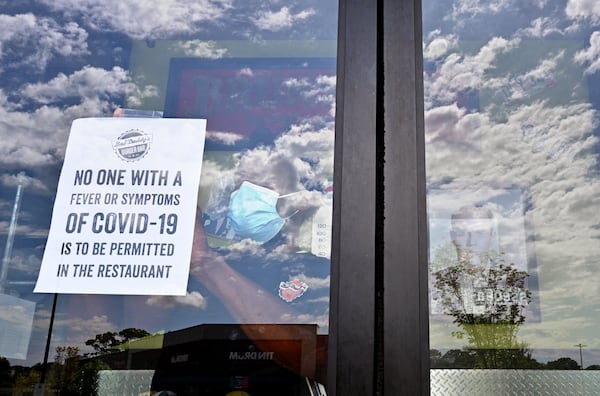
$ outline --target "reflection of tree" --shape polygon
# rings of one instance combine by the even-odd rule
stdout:
[[[580,369],[580,365],[576,361],[571,358],[567,357],[561,357],[556,360],[547,362],[546,366],[548,369],[557,370],[576,370]]]
[[[0,389],[3,388],[9,388],[12,384],[12,379],[10,366],[10,362],[6,358],[2,357],[0,357]]]
[[[52,388],[56,389],[60,395],[66,396],[79,394],[79,348],[70,346],[58,346],[56,349],[56,353],[53,365],[50,374],[48,388]]]
[[[30,370],[23,370],[23,372],[17,375],[15,379],[15,383],[13,389],[13,394],[20,395],[25,395],[30,394],[32,389],[34,388],[35,384],[39,383],[41,375],[39,370],[32,369]]]
[[[146,330],[134,328],[128,328],[117,332],[107,332],[98,334],[92,339],[87,340],[84,344],[94,348],[95,352],[90,355],[101,355],[121,350],[118,346],[127,342],[151,335]]]
[[[455,369],[465,369],[479,367],[479,357],[476,349],[452,349],[443,353],[434,349],[430,351],[430,367],[436,369],[454,368]],[[548,367],[543,363],[541,363],[534,359],[529,352],[523,353],[515,353],[509,350],[502,350],[505,354],[504,358],[510,361],[510,367],[504,367],[507,368],[532,369],[549,369],[552,367]],[[553,367],[552,369],[557,369]]]
[[[444,248],[437,266],[438,270],[433,273],[433,289],[437,296],[437,303],[442,312],[453,317],[453,323],[458,324],[459,330],[452,333],[456,338],[468,340],[467,347],[474,355],[473,367],[486,368],[513,368],[520,362],[526,365],[532,358],[525,344],[519,341],[517,337],[518,328],[525,322],[525,308],[531,298],[531,293],[526,287],[527,272],[518,270],[513,264],[505,264],[502,255],[489,253],[484,261],[479,256],[476,261],[468,254],[463,254],[452,262],[447,258],[448,248]],[[472,263],[478,261],[477,265]]]

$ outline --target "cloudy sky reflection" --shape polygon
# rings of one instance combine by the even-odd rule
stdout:
[[[291,191],[308,190],[287,204],[309,206],[321,201],[332,179],[337,1],[315,1],[159,0],[132,1],[102,0],[32,0],[15,2],[0,0],[0,210],[0,243],[5,247],[17,186],[23,186],[23,193],[13,246],[9,259],[8,283],[4,292],[37,304],[27,362],[33,364],[41,360],[53,296],[31,293],[39,268],[48,231],[53,201],[71,122],[80,117],[110,116],[116,107],[164,110],[170,58],[191,57],[214,60],[227,57],[258,58],[307,58],[303,67],[314,70],[312,74],[292,73],[280,84],[291,95],[314,104],[319,112],[298,114],[269,135],[264,131],[260,141],[233,128],[214,128],[207,131],[207,144],[225,151],[238,151],[236,171],[248,177],[269,177],[275,181],[283,163],[287,178],[280,188]],[[52,345],[79,345],[96,334],[134,326],[153,332],[173,330],[203,323],[219,323],[231,321],[223,307],[203,293],[192,279],[186,297],[60,296]],[[250,253],[257,263],[284,262],[300,271],[297,275],[323,296],[328,294],[329,277],[327,260],[321,259],[319,276],[301,270],[312,262],[295,258],[285,249],[266,249],[256,245],[239,243],[228,250],[228,260]],[[307,307],[296,320],[305,323],[318,323],[324,333],[328,327],[328,299],[319,297],[304,303]],[[218,155],[207,155],[202,184],[208,184],[234,170]],[[250,82],[261,74],[240,62],[236,77]],[[309,58],[328,59],[326,67],[315,68]],[[255,164],[270,165],[272,172],[258,172]]]
[[[456,0],[443,2],[424,1],[425,111],[427,151],[427,179],[432,198],[429,203],[431,213],[472,202],[482,205],[495,201],[503,190],[521,190],[530,265],[534,262],[539,283],[540,319],[525,323],[518,334],[540,360],[570,355],[578,361],[578,349],[572,345],[582,343],[587,345],[590,363],[599,364],[600,339],[597,332],[600,319],[597,309],[600,302],[598,262],[600,258],[598,209],[600,203],[598,122],[600,61],[600,8],[597,1],[581,0],[556,1]],[[461,343],[451,337],[447,325],[432,323],[432,348],[460,347]],[[461,193],[464,201],[436,199],[434,193],[441,192]],[[509,232],[504,238],[508,245],[512,236]],[[499,216],[509,218],[511,214],[499,212]]]

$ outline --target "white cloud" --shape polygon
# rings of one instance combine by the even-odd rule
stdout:
[[[559,78],[560,71],[559,66],[566,57],[566,50],[560,50],[554,53],[549,51],[548,57],[541,60],[529,70],[516,70],[499,77],[487,78],[484,86],[491,92],[495,91],[495,100],[500,101],[504,100],[517,101],[524,99],[530,99],[546,95],[556,86],[558,82],[563,83],[567,80]]]
[[[9,102],[3,92],[0,90],[0,118],[4,121],[0,127],[0,140],[2,144],[0,148],[0,163],[11,166],[34,167],[52,164],[59,160],[66,141],[67,124],[64,120],[64,116],[57,107],[53,109],[45,106],[31,112],[21,112],[14,109],[15,105]],[[48,134],[48,128],[52,128],[53,134]]]
[[[0,185],[8,187],[14,187],[21,186],[26,189],[30,189],[34,191],[43,192],[47,192],[48,188],[43,182],[38,179],[32,177],[25,174],[25,172],[20,172],[17,174],[4,174],[0,175]]]
[[[586,74],[592,74],[600,69],[600,31],[596,31],[591,34],[590,41],[590,46],[586,49],[579,51],[575,54],[575,61],[579,64],[589,64],[585,71]]]
[[[252,77],[254,76],[254,73],[252,69],[248,67],[244,67],[246,68],[243,68],[237,72],[237,76]]]
[[[327,278],[310,277],[303,274],[299,274],[299,275],[292,277],[306,283],[312,289],[328,289],[330,286],[330,276],[325,277]]]
[[[511,6],[511,0],[457,0],[453,3],[452,10],[452,20],[459,20],[463,23],[470,17],[476,16],[480,14],[496,14],[506,9]]]
[[[174,34],[195,32],[199,29],[198,24],[203,23],[216,23],[232,5],[233,0],[200,0],[191,2],[184,0],[147,0],[138,2],[114,0],[40,0],[54,10],[61,11],[67,15],[82,14],[88,23],[95,28],[105,30],[107,28],[127,34],[136,39],[150,39],[166,38]]]
[[[425,59],[436,59],[447,54],[451,49],[455,48],[457,44],[457,37],[453,35],[449,35],[444,37],[436,37],[432,39],[429,43],[424,43],[423,54]]]
[[[531,37],[538,38],[543,38],[551,34],[557,33],[561,34],[563,33],[559,28],[559,20],[549,17],[540,17],[531,21],[530,27],[519,29],[516,33],[517,36]]]
[[[305,189],[305,184],[316,186],[328,177],[331,171],[333,163],[333,124],[319,129],[313,129],[312,124],[293,125],[291,130],[276,139],[273,147],[262,147],[245,152],[241,155],[235,176],[242,180],[251,180],[277,190],[281,195]]]
[[[595,23],[600,22],[600,2],[593,0],[569,0],[566,6],[565,11],[568,18],[575,19],[588,19]]]
[[[107,99],[117,95],[126,94],[130,103],[137,101],[144,97],[157,96],[156,88],[151,86],[139,87],[131,81],[128,72],[119,67],[115,67],[111,70],[87,66],[69,75],[61,73],[47,83],[26,84],[21,91],[23,96],[42,104],[58,103],[68,98]]]
[[[95,315],[90,318],[84,318],[78,317],[71,312],[68,318],[57,315],[55,319],[52,343],[55,345],[69,346],[76,345],[85,348],[85,341],[94,337],[95,334],[100,334],[106,332],[115,331],[116,326],[109,321],[107,315]],[[36,313],[37,319],[34,320],[34,327],[38,329],[42,332],[47,332],[50,318],[50,312],[44,311]],[[81,353],[92,352],[91,347],[88,351],[82,349]]]
[[[42,253],[41,249],[37,249],[38,251],[32,254],[30,249],[13,249],[9,267],[13,271],[19,271],[33,277],[39,273],[40,264],[41,264]],[[44,230],[40,229],[36,230],[27,225],[19,226],[17,223],[17,229],[15,233],[17,237],[27,236],[29,238],[40,238],[46,239],[48,232],[47,228]],[[0,222],[0,226],[5,225]]]
[[[214,131],[206,131],[206,138],[207,140],[220,142],[226,145],[234,145],[239,141],[244,139],[244,136],[239,134],[230,132]]]
[[[530,247],[534,250],[540,277],[542,323],[526,323],[522,330],[523,339],[536,347],[555,347],[566,343],[574,322],[586,322],[577,328],[592,335],[597,323],[588,318],[596,304],[598,288],[595,284],[595,264],[600,258],[596,245],[599,237],[597,209],[600,205],[600,183],[595,175],[598,162],[594,147],[600,142],[592,133],[597,126],[595,111],[585,102],[560,105],[538,101],[508,108],[507,119],[496,120],[492,113],[470,113],[453,105],[430,108],[426,113],[426,127],[428,135],[427,156],[427,173],[430,185],[442,185],[448,190],[454,189],[484,200],[486,188],[522,187],[528,202],[527,213],[535,238]],[[433,329],[434,344],[439,343],[446,345],[460,344],[446,337],[448,330],[435,325]],[[536,331],[552,329],[552,334],[542,340],[528,337]],[[429,200],[430,211],[436,210],[437,201]],[[504,243],[513,243],[503,234]],[[451,136],[460,136],[452,141]]]
[[[132,83],[127,73],[119,67],[108,70],[88,66],[69,75],[61,74],[45,83],[26,84],[21,90],[21,101],[30,103],[40,106],[28,111],[20,111],[22,104],[11,102],[0,89],[0,118],[4,121],[0,126],[0,164],[13,166],[34,167],[55,164],[62,159],[71,122],[76,118],[111,114],[116,104],[112,101],[124,94],[131,103],[135,103],[145,97],[153,96],[157,93],[153,86],[139,87]],[[75,103],[65,107],[64,103],[65,99]]]
[[[312,9],[303,10],[295,14],[291,13],[289,8],[284,6],[278,11],[259,11],[254,18],[252,18],[253,23],[261,30],[278,31],[292,27],[296,22],[303,21],[314,15],[315,11]]]
[[[0,25],[2,29],[0,33],[0,59],[3,65],[1,69],[31,67],[41,72],[52,58],[58,55],[63,56],[76,56],[88,54],[87,43],[87,32],[73,22],[60,25],[52,19],[35,16],[31,14],[20,14],[18,15],[0,15]]]
[[[207,301],[205,297],[200,293],[196,291],[188,292],[185,296],[152,296],[147,299],[146,304],[156,307],[165,308],[172,308],[176,306],[187,306],[200,309],[206,309],[207,305]]]
[[[178,47],[182,49],[184,54],[187,56],[203,58],[216,59],[221,58],[227,53],[227,49],[223,48],[218,48],[216,42],[212,41],[193,40],[189,40],[177,44]]]
[[[253,241],[249,239],[244,240],[238,241],[227,246],[228,251],[225,257],[225,261],[234,260],[239,260],[245,257],[249,257],[250,256],[255,258],[264,257],[269,253],[263,248],[262,244]]]
[[[481,89],[483,84],[488,84],[488,79],[485,74],[489,70],[494,69],[496,60],[499,55],[507,53],[519,47],[521,41],[518,37],[510,40],[499,37],[494,37],[481,47],[477,53],[473,55],[451,52],[440,62],[433,74],[425,76],[424,84],[426,108],[431,107],[434,102],[449,103],[456,101],[459,94],[468,90],[476,90]]]

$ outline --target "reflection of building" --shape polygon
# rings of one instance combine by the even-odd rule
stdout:
[[[139,387],[136,391],[148,389],[151,381],[153,391],[165,390],[174,392],[178,395],[224,395],[228,392],[237,389],[246,391],[251,395],[295,395],[297,389],[304,385],[305,376],[325,384],[327,357],[327,335],[317,335],[317,325],[230,325],[212,324],[192,327],[167,333],[162,336],[153,336],[129,344],[127,350],[92,358],[100,360],[109,366],[111,370],[100,372],[99,394],[110,394],[112,388],[117,392],[119,377],[126,376],[128,385],[137,382]],[[123,388],[119,388],[118,393],[123,395]],[[252,333],[252,339],[247,335]]]

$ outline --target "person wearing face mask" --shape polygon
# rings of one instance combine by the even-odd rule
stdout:
[[[220,226],[222,238],[230,242],[217,248],[210,246],[205,226],[211,222],[199,211],[197,215],[190,269],[190,275],[206,290],[221,303],[250,339],[261,340],[272,338],[264,332],[273,332],[272,339],[281,339],[281,328],[255,326],[258,324],[291,324],[314,323],[311,317],[315,307],[327,304],[328,287],[318,284],[314,279],[322,279],[328,282],[329,266],[328,258],[317,256],[305,251],[299,252],[289,243],[290,239],[284,231],[294,228],[291,219],[297,220],[308,219],[318,208],[303,204],[301,195],[311,193],[302,191],[283,194],[263,185],[244,180],[229,195],[226,210],[221,210]],[[299,383],[294,387],[293,395],[326,395],[322,385],[298,372]],[[256,341],[258,347],[274,352],[278,359],[277,363],[284,367],[294,367],[298,363],[293,361],[296,357],[285,350],[279,350],[277,345]],[[258,260],[250,254],[246,256],[235,251],[235,243],[248,244],[264,252]],[[295,203],[285,210],[285,215],[280,214],[279,204],[284,200],[295,198]],[[315,359],[312,354],[302,359]],[[289,339],[296,337],[290,334]]]
[[[280,194],[270,188],[248,181],[243,181],[230,195],[225,214],[227,218],[219,220],[230,244],[215,248],[210,246],[205,228],[210,221],[200,213],[197,215],[191,264],[191,274],[207,289],[225,304],[234,320],[239,323],[294,323],[298,315],[308,307],[304,294],[311,295],[311,286],[307,279],[309,275],[322,277],[328,279],[329,266],[327,258],[315,256],[306,251],[297,251],[298,248],[289,243],[290,238],[281,231],[287,227],[292,228],[291,218],[312,220],[305,213],[314,214],[316,209],[303,206],[299,209],[290,209],[288,215],[284,217],[279,213],[278,204],[281,200],[299,195],[303,192]],[[258,260],[238,254],[232,254],[236,242],[256,246],[255,250],[261,250],[263,256]],[[314,285],[315,293],[309,299],[328,291],[320,285]],[[279,254],[269,254],[270,250]]]

